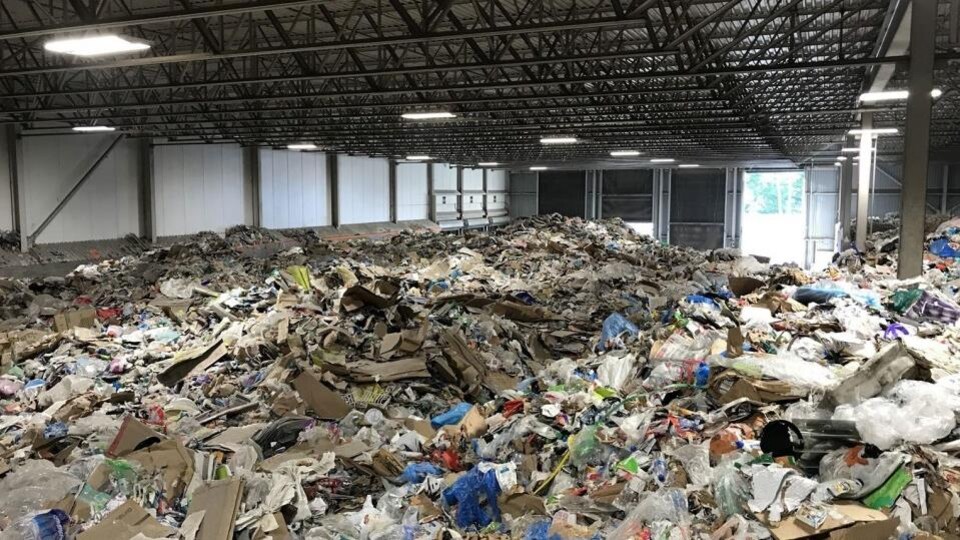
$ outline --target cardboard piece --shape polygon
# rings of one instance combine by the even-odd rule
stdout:
[[[749,277],[740,277],[732,276],[728,278],[728,283],[730,291],[739,297],[750,294],[764,285],[764,281]]]
[[[420,349],[427,335],[428,325],[425,324],[418,329],[408,329],[401,332],[390,333],[383,336],[380,348],[380,355],[384,358],[388,359],[398,355],[400,357],[409,355]]]
[[[253,540],[290,540],[291,536],[285,520],[281,512],[277,512],[265,517],[260,520],[260,526],[253,535]],[[269,526],[264,524],[269,523]]]
[[[886,520],[867,523],[863,523],[831,532],[829,538],[832,540],[866,540],[887,539],[896,537],[896,531],[899,525],[899,518],[891,518]]]
[[[722,404],[726,404],[744,398],[755,402],[772,403],[800,399],[805,396],[796,394],[789,384],[774,380],[758,380],[745,377],[734,370],[726,370],[711,378],[708,389],[710,396]]]
[[[397,295],[400,289],[397,285],[391,282],[383,280],[379,280],[373,284],[372,289],[359,285],[354,285],[346,290],[340,300],[341,306],[348,312],[356,311],[366,305],[370,305],[382,309],[391,306],[397,302]]]
[[[726,352],[728,357],[735,358],[741,356],[743,353],[744,338],[739,327],[732,327],[728,329],[727,344]]]
[[[56,314],[54,317],[55,326],[58,332],[65,332],[73,328],[90,328],[94,327],[96,320],[96,310],[92,307],[87,306],[71,310],[64,311]]]
[[[131,416],[126,416],[123,421],[117,434],[105,452],[107,456],[113,458],[123,456],[138,449],[146,447],[166,439],[167,438]]]
[[[414,357],[388,362],[375,362],[363,360],[351,362],[349,367],[335,364],[324,364],[324,368],[341,377],[354,382],[387,382],[415,378],[430,378],[430,373],[427,368],[425,358]]]
[[[198,487],[194,493],[188,509],[188,519],[191,514],[203,511],[205,513],[196,536],[197,540],[232,540],[236,517],[243,497],[243,481],[237,478],[209,481]]]
[[[162,524],[154,518],[136,502],[129,500],[109,513],[97,524],[78,535],[76,540],[119,540],[132,538],[138,534],[142,534],[150,538],[162,538],[170,536],[175,530]]]
[[[173,363],[157,376],[158,381],[169,387],[174,386],[181,381],[191,376],[199,374],[226,356],[227,352],[220,339],[209,345],[179,352],[175,355]]]
[[[521,493],[501,493],[498,499],[498,504],[502,513],[508,514],[516,518],[529,514],[538,515],[547,515],[543,499],[532,494],[520,492]]]
[[[323,384],[311,373],[304,371],[293,382],[293,386],[316,417],[328,420],[340,420],[349,413],[352,409],[339,394],[328,388]]]
[[[487,427],[485,418],[480,412],[477,406],[472,406],[458,424],[445,426],[441,429],[450,437],[456,439],[462,435],[470,439],[479,437],[486,433]]]
[[[558,320],[559,318],[544,308],[537,306],[531,306],[518,302],[507,300],[496,302],[488,309],[493,313],[512,320],[524,322],[532,322],[552,320]]]
[[[777,525],[770,527],[770,531],[776,540],[795,540],[807,538],[821,537],[827,533],[859,523],[877,523],[891,521],[887,515],[877,510],[870,509],[855,503],[829,505],[830,511],[824,523],[819,529],[814,530],[791,515]],[[870,540],[887,537],[882,536],[840,536],[846,540]],[[763,515],[756,515],[764,521]]]

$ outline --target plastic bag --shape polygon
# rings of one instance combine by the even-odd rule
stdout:
[[[65,527],[70,521],[69,516],[61,510],[54,509],[28,515],[22,518],[5,530],[0,536],[0,540],[63,540],[67,538]]]
[[[668,488],[649,493],[627,516],[624,520],[609,536],[607,540],[630,540],[640,537],[644,524],[659,521],[667,521],[671,523],[687,523],[691,520],[686,494],[681,488]]]
[[[639,333],[639,328],[620,313],[612,313],[603,322],[600,341],[596,347],[600,352],[622,345],[621,337],[625,334],[635,338]]]
[[[620,391],[630,379],[635,365],[635,357],[631,354],[620,357],[607,357],[604,362],[597,370],[597,381],[604,386],[615,390]]]
[[[418,484],[424,481],[427,476],[434,475],[442,475],[443,471],[430,462],[424,462],[420,463],[408,463],[398,479],[406,483],[413,483]]]
[[[598,425],[592,425],[583,428],[575,437],[570,449],[570,455],[572,463],[579,467],[596,461],[602,452],[602,444],[597,437]]]
[[[932,253],[942,258],[955,258],[960,255],[960,251],[955,250],[950,244],[949,240],[946,238],[941,238],[931,242],[928,249]]]
[[[55,467],[51,462],[44,460],[30,460],[17,468],[0,481],[0,516],[16,520],[42,508],[44,504],[56,502],[75,490],[82,483],[81,479],[73,476]]]
[[[457,505],[455,520],[458,527],[465,529],[472,527],[483,528],[492,522],[501,520],[497,499],[500,489],[493,469],[483,474],[476,466],[468,472],[457,479],[455,483],[443,492],[444,502],[448,505]],[[481,496],[485,496],[485,502],[481,503]],[[489,510],[485,510],[482,506],[486,506]]]
[[[743,514],[746,501],[750,499],[750,487],[747,481],[735,466],[735,462],[731,460],[724,463],[714,469],[713,493],[719,510],[723,516],[731,516]]]
[[[892,296],[890,302],[892,305],[893,310],[900,314],[904,314],[922,295],[923,291],[917,287],[913,289],[904,289],[896,291]]]
[[[709,485],[713,474],[710,464],[709,442],[695,445],[691,444],[666,452],[680,461],[689,478],[694,486],[705,486]]]
[[[831,300],[847,296],[847,293],[838,289],[833,289],[810,286],[803,286],[797,288],[793,295],[793,299],[803,304],[808,304],[812,303],[823,304],[827,303]]]
[[[459,404],[445,412],[431,419],[431,425],[434,429],[438,429],[443,426],[457,424],[465,417],[472,407],[469,403],[464,403]]]

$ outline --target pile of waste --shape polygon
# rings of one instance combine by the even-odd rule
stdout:
[[[520,220],[488,234],[402,233],[388,240],[328,243],[310,235],[274,254],[252,253],[244,247],[272,238],[268,232],[241,228],[224,237],[206,235],[134,256],[79,267],[65,278],[0,281],[0,406],[0,539],[78,540],[381,539],[512,538],[530,540],[616,539],[958,539],[960,511],[960,337],[953,260],[936,243],[960,249],[960,229],[944,229],[930,238],[928,277],[901,283],[887,266],[847,260],[814,275],[793,266],[770,266],[731,250],[699,251],[656,243],[614,220],[592,222],[551,216]]]

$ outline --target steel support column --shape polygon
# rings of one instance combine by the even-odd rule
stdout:
[[[861,126],[864,131],[860,138],[859,149],[858,181],[857,204],[857,211],[855,245],[861,252],[865,250],[868,223],[869,219],[869,203],[871,180],[874,166],[873,137],[869,132],[872,127],[872,113],[863,113]]]
[[[426,166],[427,176],[427,188],[429,204],[428,211],[428,218],[432,223],[437,223],[436,206],[436,200],[434,190],[434,183],[433,164],[428,163]]]
[[[152,242],[156,241],[156,225],[154,179],[154,165],[152,140],[148,138],[138,140],[139,165],[140,169],[138,181],[138,195],[140,219],[140,236]]]
[[[28,244],[25,209],[26,209],[26,199],[23,181],[23,155],[19,124],[10,124],[6,126],[7,150],[8,154],[12,210],[13,210],[13,227],[18,233],[21,251],[28,251],[30,246]]]
[[[338,155],[334,153],[327,153],[327,170],[328,192],[330,195],[330,206],[331,226],[338,229],[340,225],[339,206],[339,189],[338,166]]]
[[[839,231],[835,248],[838,252],[848,248],[850,241],[851,204],[853,177],[853,160],[849,157],[842,162],[838,193],[838,203],[837,220],[839,227]],[[853,145],[855,140],[852,136],[847,136],[845,147],[849,147]]]
[[[946,214],[947,212],[950,166],[948,163],[944,163],[942,167],[941,197],[939,210],[940,214]]]
[[[252,226],[261,228],[263,219],[262,196],[262,180],[261,171],[260,148],[255,146],[243,148],[244,156],[244,163],[251,194],[250,205]]]
[[[913,2],[910,36],[909,96],[907,102],[906,125],[904,137],[903,170],[900,216],[900,238],[898,246],[898,278],[905,279],[916,277],[922,273],[922,256],[924,236],[926,191],[929,155],[930,127],[932,103],[933,75],[937,18],[937,2],[933,0],[923,0]]]
[[[389,221],[393,223],[398,223],[398,211],[397,180],[397,161],[390,158],[388,168],[389,210]]]
[[[34,232],[27,236],[27,242],[28,248],[33,246],[39,236],[52,222],[84,184],[96,171],[112,152],[121,141],[125,138],[125,134],[121,134],[117,136],[66,194],[60,202],[44,220]]]

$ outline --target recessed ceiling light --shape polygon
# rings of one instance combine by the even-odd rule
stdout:
[[[697,168],[701,166],[698,164],[681,164],[677,166],[680,168]]]
[[[898,130],[895,128],[874,128],[872,129],[853,129],[849,131],[849,135],[861,135],[866,134],[874,136],[890,134],[897,134]]]
[[[655,158],[650,160],[650,163],[671,163],[675,162],[675,159],[671,158]]]
[[[295,144],[290,144],[286,147],[291,150],[315,150],[318,148],[315,144],[309,143],[293,143]]]
[[[116,130],[115,127],[99,125],[92,126],[74,126],[72,129],[77,132],[91,133],[98,132],[112,132]]]
[[[52,40],[44,44],[44,48],[50,52],[80,56],[95,56],[135,52],[150,49],[150,44],[140,41],[136,41],[115,35],[97,35],[87,37]]]
[[[578,142],[578,139],[575,137],[544,137],[540,139],[541,144],[573,144]]]
[[[640,156],[641,152],[634,150],[616,150],[610,152],[610,156],[617,157],[636,156]]]
[[[860,101],[865,102],[890,101],[895,100],[906,100],[909,96],[909,91],[905,90],[897,90],[893,91],[868,92],[863,94],[859,97]],[[933,89],[931,92],[931,98],[939,98],[942,94],[942,90],[938,89]]]
[[[545,166],[532,166],[528,168],[530,169],[528,170],[535,171],[540,171],[547,170],[547,167]]]
[[[432,112],[408,112],[401,115],[403,119],[414,120],[448,119],[457,117],[452,113],[444,111],[434,111]]]
[[[430,160],[431,158],[430,156],[424,155],[410,155],[405,157],[407,158],[406,159],[410,161],[419,161]]]
[[[494,167],[499,165],[499,163],[497,162],[479,162],[477,165],[481,167]]]

